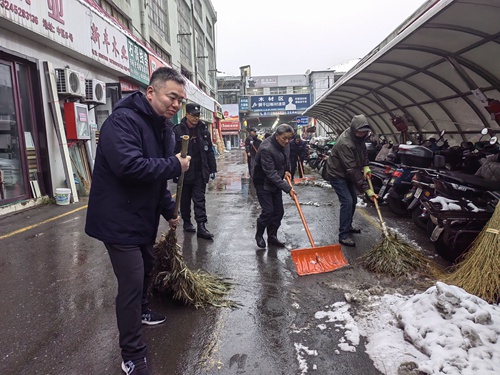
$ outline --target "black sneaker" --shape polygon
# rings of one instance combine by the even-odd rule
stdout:
[[[130,360],[126,362],[122,362],[121,367],[125,374],[130,375],[151,375],[151,373],[148,368],[145,356],[144,358],[141,358],[134,361]]]
[[[160,313],[154,312],[152,310],[148,310],[144,313],[142,313],[142,324],[154,326],[162,323],[166,321],[166,316]]]
[[[347,238],[343,239],[339,239],[339,243],[345,246],[351,247],[355,247],[355,242],[350,238]]]

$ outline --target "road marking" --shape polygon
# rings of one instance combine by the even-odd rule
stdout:
[[[34,228],[52,221],[56,220],[60,218],[71,214],[87,208],[88,204],[78,208],[60,215],[56,216],[33,225],[22,228],[4,235],[0,236],[0,240],[6,238],[10,237]]]

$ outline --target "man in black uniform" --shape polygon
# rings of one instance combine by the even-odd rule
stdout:
[[[247,154],[248,168],[249,172],[249,176],[252,177],[255,158],[257,150],[262,142],[257,136],[257,129],[251,127],[249,136],[245,139],[245,149]]]
[[[197,232],[197,236],[206,239],[212,239],[213,235],[206,227],[207,220],[205,195],[206,189],[206,185],[211,177],[213,180],[217,171],[215,156],[213,150],[211,136],[206,124],[200,121],[200,107],[198,104],[190,103],[186,105],[186,116],[174,128],[174,132],[176,136],[176,152],[180,152],[182,144],[182,136],[187,134],[190,138],[188,152],[191,157],[191,162],[189,170],[185,173],[180,207],[181,215],[183,222],[183,229],[187,232]],[[194,208],[194,216],[197,223],[197,230],[191,222],[191,201],[193,202]]]
[[[301,164],[302,168],[299,167],[299,177],[302,178],[304,177],[302,173],[303,169],[303,162],[307,156],[307,146],[305,142],[301,140],[300,135],[295,135],[295,137],[290,143],[290,154],[291,172],[290,170],[292,181],[294,177],[299,162]]]

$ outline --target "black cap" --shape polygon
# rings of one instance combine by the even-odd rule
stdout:
[[[251,131],[257,132],[257,128],[253,127],[249,129],[249,132],[253,132]]]
[[[200,107],[198,104],[192,103],[190,103],[186,105],[186,113],[191,114],[200,114]]]

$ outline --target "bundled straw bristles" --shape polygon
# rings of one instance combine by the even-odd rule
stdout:
[[[174,299],[182,301],[186,304],[194,305],[197,308],[209,305],[217,307],[235,307],[239,304],[224,298],[233,286],[228,280],[201,270],[192,271],[188,268],[180,251],[180,247],[177,243],[175,230],[170,230],[167,235],[163,234],[160,240],[155,246],[155,251],[156,261],[153,273],[153,281],[152,286],[155,291],[171,295]]]
[[[492,216],[486,225],[472,244],[462,261],[457,265],[455,271],[444,279],[445,282],[462,288],[469,293],[477,296],[491,303],[498,303],[500,300],[500,203],[498,203]]]
[[[398,277],[405,276],[414,276],[418,274],[427,276],[431,274],[431,268],[429,260],[419,251],[409,244],[399,239],[397,235],[389,232],[387,236],[383,235],[383,240],[362,257],[363,264],[365,268],[373,272],[390,276]]]

